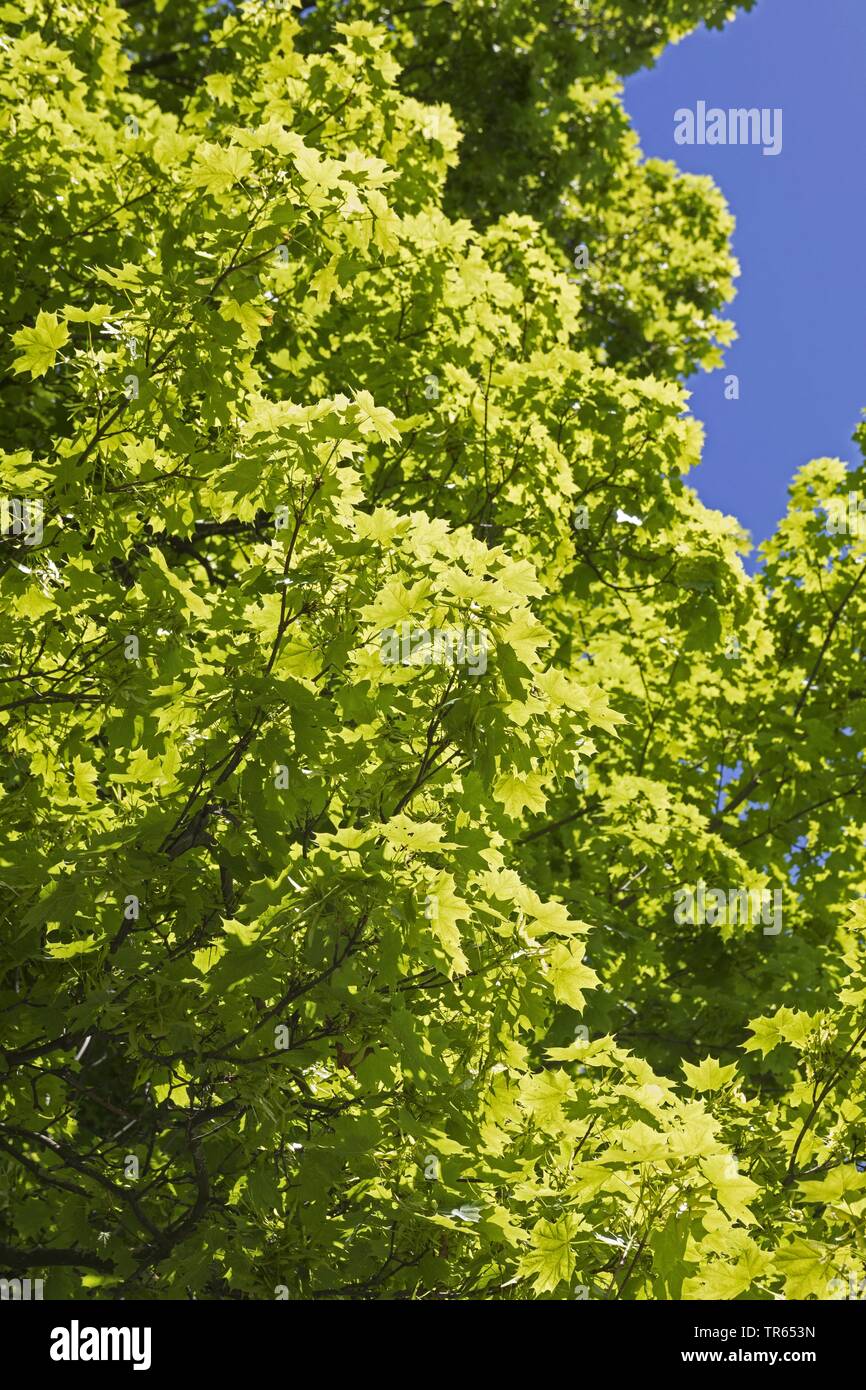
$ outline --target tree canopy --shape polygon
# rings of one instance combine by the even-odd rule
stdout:
[[[863,1277],[866,1192],[864,800],[863,539],[827,526],[827,506],[864,486],[864,473],[827,458],[801,468],[759,573],[746,574],[742,527],[703,505],[687,480],[703,444],[682,378],[722,364],[735,274],[729,212],[713,183],[644,157],[621,104],[619,80],[696,25],[734,16],[720,0],[468,0],[410,5],[17,0],[0,5],[0,165],[2,613],[0,1271],[45,1276],[50,1297],[374,1299],[833,1299]]]

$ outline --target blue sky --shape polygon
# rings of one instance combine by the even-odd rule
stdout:
[[[786,484],[800,464],[822,455],[857,461],[860,455],[850,438],[866,400],[866,0],[762,0],[721,32],[702,29],[665,51],[655,68],[636,75],[626,83],[625,101],[646,155],[672,159],[684,170],[711,175],[724,193],[738,224],[733,245],[742,270],[730,314],[740,338],[727,352],[725,370],[691,379],[691,409],[707,428],[704,462],[690,477],[706,504],[737,515],[757,543],[771,534],[787,507]],[[674,111],[703,101],[710,107],[783,108],[783,146],[778,156],[764,156],[759,146],[676,145]],[[725,400],[724,377],[730,372],[740,376],[740,400]]]

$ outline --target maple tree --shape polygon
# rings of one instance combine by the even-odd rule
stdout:
[[[863,543],[829,533],[824,506],[864,481],[833,459],[802,468],[759,575],[746,575],[739,524],[704,507],[686,479],[702,448],[681,377],[722,363],[733,277],[729,214],[712,183],[640,155],[616,82],[702,19],[718,25],[734,7],[705,0],[314,6],[19,1],[0,5],[0,200],[2,491],[30,525],[7,525],[2,554],[2,970],[0,974],[0,1270],[46,1277],[50,1297],[209,1298],[828,1298],[864,1272],[866,1169],[863,758]],[[781,932],[734,920],[676,921],[675,890],[697,884],[785,891]],[[382,633],[481,633],[482,663],[383,657]]]

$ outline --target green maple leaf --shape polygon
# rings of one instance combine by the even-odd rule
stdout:
[[[753,1280],[751,1271],[739,1263],[728,1263],[721,1261],[715,1261],[703,1272],[684,1281],[682,1288],[683,1297],[688,1300],[734,1300],[751,1287]]]
[[[808,1298],[813,1295],[820,1300],[827,1299],[834,1265],[834,1254],[824,1243],[801,1236],[795,1236],[791,1241],[779,1247],[773,1258],[777,1269],[785,1278],[784,1290],[786,1298],[795,1300]]]
[[[536,1223],[531,1234],[531,1251],[522,1257],[519,1266],[520,1274],[534,1276],[533,1288],[536,1294],[553,1293],[564,1283],[569,1282],[575,1269],[574,1239],[580,1231],[586,1229],[586,1224],[577,1213],[568,1213],[555,1221],[541,1220]]]
[[[252,157],[250,151],[235,145],[224,147],[205,142],[197,153],[195,164],[190,175],[190,183],[211,193],[219,195],[228,192],[234,184],[246,178],[252,169]]]
[[[844,1202],[852,1193],[858,1201],[866,1191],[866,1172],[861,1172],[852,1164],[841,1164],[820,1180],[805,1180],[797,1184],[805,1202],[826,1203]]]
[[[464,974],[469,968],[469,963],[463,950],[458,922],[471,919],[471,907],[456,892],[454,876],[442,870],[430,885],[427,896],[428,908],[427,919],[432,933],[447,957],[451,976]]]
[[[737,1073],[737,1063],[722,1067],[717,1059],[708,1056],[697,1067],[683,1060],[682,1066],[687,1082],[691,1089],[703,1092],[714,1092],[731,1083]]]
[[[732,1220],[739,1221],[747,1225],[752,1224],[756,1219],[747,1204],[753,1201],[760,1191],[758,1184],[740,1173],[734,1157],[726,1154],[707,1157],[701,1160],[701,1170],[713,1186],[719,1203]]]
[[[252,944],[258,940],[261,934],[261,929],[259,924],[255,922],[247,924],[233,919],[223,919],[222,926],[223,930],[242,945],[247,946]]]
[[[363,434],[374,434],[383,441],[399,442],[401,437],[400,431],[396,428],[394,414],[385,407],[377,405],[369,390],[360,390],[356,394],[352,410]]]
[[[12,335],[12,340],[21,351],[12,364],[14,372],[22,373],[29,370],[35,378],[43,376],[54,366],[57,354],[68,340],[69,334],[65,323],[59,322],[56,314],[39,310],[34,328],[21,329]]]
[[[558,943],[550,953],[550,973],[555,997],[561,1002],[582,1013],[585,1005],[584,989],[594,988],[599,982],[596,972],[582,963],[583,947],[570,943]]]

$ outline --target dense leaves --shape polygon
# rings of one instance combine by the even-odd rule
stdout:
[[[0,6],[2,545],[2,1046],[0,1270],[45,1275],[49,1296],[371,1298],[834,1298],[862,1277],[866,1170],[862,650],[866,557],[859,535],[833,533],[826,507],[864,482],[832,459],[802,469],[759,578],[745,574],[739,525],[704,507],[686,481],[702,443],[679,377],[718,364],[731,327],[715,316],[731,294],[730,218],[712,185],[640,156],[615,80],[701,20],[722,23],[732,6],[704,3],[340,5],[19,2]]]

